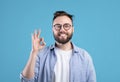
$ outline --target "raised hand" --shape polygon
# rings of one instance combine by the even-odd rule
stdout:
[[[38,51],[42,49],[45,45],[44,39],[42,38],[40,38],[40,31],[38,31],[36,30],[32,35],[32,51],[30,55],[29,59],[24,69],[22,75],[23,73],[23,76],[29,79],[34,77],[34,72],[36,59]]]
[[[46,43],[45,43],[43,38],[40,37],[40,35],[41,31],[39,30],[35,30],[35,31],[32,35],[32,50],[33,52],[37,52],[42,49],[43,49],[44,46],[45,48]]]

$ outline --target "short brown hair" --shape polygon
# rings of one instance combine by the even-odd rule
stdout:
[[[73,15],[70,14],[64,11],[57,11],[54,13],[53,22],[57,17],[62,16],[66,16],[70,18],[73,23]]]

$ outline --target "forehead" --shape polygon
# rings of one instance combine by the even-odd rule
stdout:
[[[56,18],[53,22],[53,24],[58,24],[56,23],[61,24],[67,23],[72,24],[72,20],[67,16],[60,16]]]

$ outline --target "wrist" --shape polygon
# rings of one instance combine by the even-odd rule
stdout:
[[[36,57],[38,53],[38,51],[31,50],[31,57]]]
[[[36,54],[37,54],[39,50],[33,50],[32,48],[31,53]]]

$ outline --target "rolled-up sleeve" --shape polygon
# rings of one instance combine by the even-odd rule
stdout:
[[[34,78],[28,79],[23,76],[21,72],[20,74],[20,78],[21,82],[34,82]]]
[[[34,77],[29,79],[25,77],[24,77],[22,73],[20,73],[20,78],[21,82],[37,82],[38,73],[39,69],[39,64],[40,64],[38,55],[36,60],[34,72],[35,76]]]

